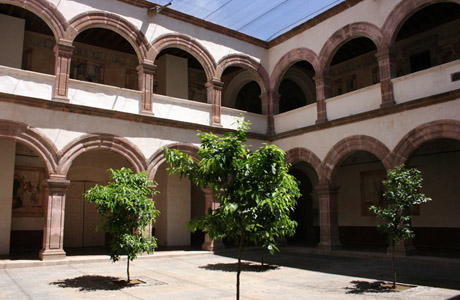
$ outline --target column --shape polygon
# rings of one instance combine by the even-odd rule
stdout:
[[[260,95],[262,112],[263,115],[267,115],[267,134],[274,134],[275,132],[274,117],[275,110],[273,98],[273,93],[269,92],[265,92]]]
[[[222,126],[221,121],[221,102],[222,94],[223,82],[216,79],[212,79],[205,84],[207,91],[207,102],[212,105],[211,126]]]
[[[139,84],[139,90],[143,92],[141,105],[140,110],[141,114],[153,115],[153,95],[154,79],[154,75],[156,70],[156,66],[150,61],[143,62],[137,67]]]
[[[216,251],[222,250],[226,249],[221,239],[211,240],[208,234],[205,235],[205,240],[202,246],[203,251],[204,250],[211,251]],[[217,209],[219,206],[219,204],[209,188],[205,188],[203,191],[205,195],[205,214],[208,214],[208,210],[211,208],[213,210]]]
[[[381,108],[387,107],[395,104],[393,89],[392,81],[391,80],[395,75],[395,61],[393,52],[392,48],[388,47],[377,52],[376,57],[378,61],[380,78],[381,94],[382,101]]]
[[[327,121],[327,113],[325,100],[329,97],[330,93],[330,83],[331,79],[327,72],[325,72],[313,78],[316,85],[317,117],[316,124],[320,124]]]
[[[328,185],[330,184],[320,184],[314,189],[317,194],[319,202],[319,210],[320,232],[320,242],[318,246],[319,247],[326,250],[336,250],[341,249],[341,245],[339,240],[338,223],[338,201],[337,196],[339,187]]]
[[[55,84],[53,94],[53,100],[57,101],[61,101],[68,102],[68,89],[70,69],[70,65],[72,53],[74,48],[71,41],[62,40],[54,46],[55,60]]]
[[[70,180],[66,180],[64,176],[53,176],[47,180],[47,192],[48,196],[47,205],[47,209],[45,213],[45,223],[43,237],[43,245],[39,255],[41,260],[49,260],[64,259],[66,255],[63,249],[64,221],[66,192],[70,184]]]

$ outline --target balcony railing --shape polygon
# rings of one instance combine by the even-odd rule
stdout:
[[[10,94],[49,100],[51,100],[53,92],[53,87],[55,76],[12,68],[4,66],[0,66],[0,92]]]

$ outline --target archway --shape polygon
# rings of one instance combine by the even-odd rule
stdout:
[[[409,157],[406,163],[407,167],[416,167],[422,172],[423,184],[422,192],[428,197],[433,198],[431,201],[413,209],[412,227],[415,233],[415,237],[413,243],[417,250],[418,254],[446,256],[459,258],[460,248],[460,222],[458,216],[460,209],[460,202],[458,196],[460,193],[460,140],[447,138],[437,138],[425,142],[418,147]]]
[[[2,36],[2,40],[8,40],[8,43],[3,43],[1,48],[0,65],[47,74],[54,75],[55,70],[54,65],[55,59],[53,49],[56,43],[56,38],[52,30],[43,19],[32,12],[22,7],[6,4],[0,4],[0,17]]]
[[[373,153],[361,150],[348,153],[337,167],[333,181],[338,188],[338,216],[339,238],[340,242],[345,249],[369,250],[384,250],[386,246],[386,238],[377,231],[377,226],[380,222],[377,216],[372,214],[369,210],[370,205],[383,205],[383,188],[382,181],[386,174],[386,170],[383,164]]]
[[[191,54],[178,48],[166,48],[159,53],[156,58],[155,63],[157,67],[155,75],[154,93],[167,96],[207,103],[207,93],[205,85],[207,81],[207,75],[201,63]]]
[[[122,36],[113,30],[102,28],[90,28],[81,32],[75,37],[73,45],[75,46],[72,55],[69,78],[85,81],[109,85],[129,89],[138,90],[138,72],[136,68],[139,64],[139,60],[136,52],[132,45]]]
[[[254,75],[250,71],[239,67],[231,66],[226,68],[222,74],[222,81],[224,85],[222,92],[222,106],[228,107],[259,114],[262,113],[262,103],[260,98],[262,90]]]
[[[186,223],[193,218],[201,216],[205,214],[205,201],[203,191],[198,187],[185,178],[181,179],[179,175],[171,175],[167,169],[169,167],[164,161],[156,168],[154,180],[158,183],[157,188],[160,192],[154,199],[156,207],[161,212],[154,226],[154,234],[157,239],[159,250],[166,249],[188,249],[189,247],[200,249],[204,241],[204,232],[190,233],[190,229],[186,228]]]
[[[380,83],[379,70],[377,60],[375,56],[377,49],[374,43],[371,39],[364,37],[357,37],[343,44],[337,51],[330,62],[329,73],[331,77],[331,95],[332,97],[340,95],[375,84]]]
[[[460,5],[455,3],[444,2],[429,5],[419,9],[400,25],[398,31],[393,33],[393,37],[395,52],[396,76],[401,76],[419,71],[450,62],[458,59],[460,53],[460,49],[456,49],[454,45],[459,42],[460,30]]]
[[[101,220],[95,208],[94,204],[85,202],[83,194],[90,188],[97,184],[107,184],[110,174],[106,171],[110,168],[115,169],[119,169],[123,167],[134,169],[132,165],[127,160],[117,153],[103,149],[97,149],[84,152],[74,159],[67,174],[67,178],[71,182],[66,197],[64,233],[64,247],[67,253],[70,248],[99,247],[103,247],[107,244],[109,237],[102,231],[96,231],[96,227],[100,224]],[[72,248],[69,252],[72,253]]]
[[[289,244],[308,246],[315,246],[319,241],[319,207],[318,200],[314,195],[314,188],[318,182],[315,170],[307,163],[301,161],[292,166],[289,172],[292,175],[299,181],[299,187],[301,196],[297,201],[297,205],[294,212],[291,214],[291,218],[297,222],[298,224],[295,235],[289,238],[288,239]]]

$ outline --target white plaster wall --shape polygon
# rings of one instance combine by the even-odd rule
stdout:
[[[83,81],[70,79],[69,82],[69,90],[68,94],[70,103],[80,105],[125,112],[136,114],[138,114],[140,110],[140,105],[142,97],[142,92],[105,85]]]
[[[0,140],[0,168],[2,172],[0,183],[0,254],[9,254],[12,210],[12,198],[14,174],[15,154],[16,143],[12,140]]]
[[[337,127],[328,128],[320,131],[315,131],[291,137],[278,140],[274,143],[286,151],[292,148],[299,147],[303,147],[313,152],[322,160],[324,159],[330,149],[339,141],[349,136],[356,135],[367,135],[375,138],[387,146],[391,151],[403,137],[407,133],[418,126],[432,121],[445,119],[460,120],[460,99],[457,100],[407,111],[397,113],[385,116],[344,125]]]
[[[188,99],[188,59],[166,54],[159,58],[157,65],[158,75],[156,74],[159,79],[158,93],[163,94],[167,96],[180,98],[184,99]]]
[[[169,175],[168,179],[167,196],[168,206],[167,211],[168,215],[167,240],[167,246],[186,246],[190,245],[190,232],[186,227],[186,223],[190,220],[191,214],[191,182],[187,179],[180,179],[180,175]]]
[[[0,49],[0,65],[8,66],[15,68],[21,68],[25,25],[25,20],[23,19],[10,16],[4,14],[0,14],[0,39],[2,42]]]
[[[195,101],[176,98],[155,94],[153,102],[153,112],[156,117],[180,121],[195,123],[195,124],[210,125],[210,120],[212,107],[210,104],[197,102]]]
[[[380,28],[383,24],[391,11],[400,1],[377,0],[366,0],[339,14],[332,17],[278,45],[268,50],[268,55],[269,59],[268,66],[268,71],[271,75],[276,64],[284,54],[295,48],[307,48],[319,54],[326,41],[338,30],[346,25],[358,22],[365,22],[373,24]]]
[[[314,125],[317,119],[317,106],[316,102],[309,105],[293,110],[280,114],[274,116],[275,126],[275,132],[279,133],[287,131],[312,125]]]
[[[156,174],[155,180],[157,183],[156,189],[160,192],[152,199],[154,200],[156,209],[160,211],[160,215],[156,219],[154,226],[155,230],[155,236],[157,239],[157,244],[160,246],[167,246],[168,210],[167,208],[168,202],[167,196],[168,176],[165,165],[162,165],[158,170]]]
[[[460,89],[460,81],[451,82],[451,74],[458,72],[460,72],[460,60],[456,60],[451,62],[437,66],[424,70],[406,75],[392,80],[393,83],[394,95],[396,103],[401,103],[420,98],[434,95],[453,90]]]
[[[238,110],[230,108],[225,107],[221,107],[221,123],[224,128],[236,129],[238,127],[237,122],[238,121],[246,120],[251,122],[250,131],[253,132],[265,134],[267,131],[267,116]]]
[[[55,76],[39,73],[1,66],[0,67],[0,92],[4,93],[37,98],[47,100],[51,100],[53,91],[52,92]]]
[[[376,84],[361,89],[328,99],[326,101],[327,120],[334,120],[340,118],[345,117],[364,112],[374,110],[380,108],[381,100],[380,84]]]

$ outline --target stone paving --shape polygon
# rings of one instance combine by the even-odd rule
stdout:
[[[65,261],[55,262],[42,262],[0,261],[0,299],[102,299],[235,299],[235,287],[236,277],[234,252],[225,252],[220,254],[198,251],[176,251],[174,252],[158,252],[151,256],[140,257],[131,264],[131,278],[136,278],[146,282],[135,286],[125,287],[118,285],[115,280],[126,279],[126,261],[111,263],[106,256],[81,257],[68,257]],[[271,263],[270,267],[260,268],[258,251],[248,251],[245,256],[244,270],[241,276],[241,299],[425,299],[430,300],[439,299],[460,300],[460,260],[420,259],[421,258],[400,259],[398,266],[398,281],[417,286],[401,292],[389,292],[378,288],[378,282],[391,279],[391,266],[387,257],[379,256],[360,257],[346,252],[334,256],[298,251],[294,249],[282,249],[282,253],[274,256],[265,255],[265,260]]]

